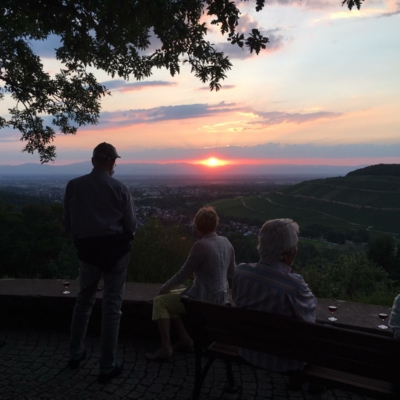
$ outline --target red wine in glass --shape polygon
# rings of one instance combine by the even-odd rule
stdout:
[[[70,284],[70,282],[68,281],[63,281],[63,285],[65,289],[66,290],[62,293],[65,294],[70,294],[70,291],[67,290]]]
[[[379,313],[378,315],[379,317],[382,321],[383,322],[388,318],[388,314],[384,313]],[[386,325],[381,324],[381,325],[377,326],[381,329],[388,329],[388,326]]]
[[[331,313],[335,313],[337,310],[337,306],[328,306],[328,308]],[[331,317],[329,318],[327,318],[331,321],[337,321],[337,318]]]

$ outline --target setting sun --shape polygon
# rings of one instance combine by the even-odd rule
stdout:
[[[209,167],[216,167],[223,166],[227,164],[227,162],[214,157],[213,157],[208,158],[208,159],[200,161],[199,164],[205,165]]]
[[[212,157],[205,161],[205,164],[211,167],[220,166],[218,165],[223,165],[223,163],[221,163],[221,161],[216,158]]]

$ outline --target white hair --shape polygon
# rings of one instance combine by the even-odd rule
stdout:
[[[298,241],[299,228],[298,224],[291,219],[286,218],[282,219],[269,220],[264,223],[260,231],[258,249],[260,257],[260,260],[281,261],[283,257],[283,253],[293,248],[297,245]]]

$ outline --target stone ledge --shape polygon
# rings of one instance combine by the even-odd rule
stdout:
[[[61,279],[0,279],[0,296],[6,295],[27,296],[43,296],[52,298],[56,297],[69,298],[75,298],[79,290],[79,280],[70,280],[69,295],[63,295],[62,292],[66,289],[62,286],[63,280]],[[137,283],[133,282],[126,282],[124,300],[151,301],[158,292],[162,285],[160,284]],[[100,291],[97,296],[98,298],[102,298],[102,292]],[[100,282],[99,287],[103,286],[102,282]]]
[[[17,327],[42,327],[55,328],[68,331],[77,293],[79,289],[79,281],[72,280],[69,288],[70,294],[63,295],[62,280],[14,279],[0,279],[0,317],[3,325]],[[125,294],[122,308],[121,335],[149,337],[157,335],[156,325],[151,321],[152,309],[152,300],[159,290],[162,284],[151,284],[127,282],[125,288]],[[385,331],[380,330],[378,326],[381,322],[378,317],[378,313],[385,313],[390,314],[391,308],[384,306],[364,304],[344,301],[335,301],[334,304],[338,306],[338,310],[334,316],[339,320],[333,324],[342,327],[359,329],[367,332],[376,333],[392,336],[393,332],[390,328]],[[89,326],[89,332],[100,332],[102,291],[97,296]],[[333,303],[328,299],[318,299],[317,316],[318,322],[332,324],[327,320],[331,316],[327,306]]]
[[[79,288],[79,281],[72,280],[69,288],[70,294],[66,295],[61,294],[65,290],[62,285],[62,280],[38,279],[0,279],[0,317],[3,325],[10,327],[54,328],[68,333],[72,314]],[[152,300],[159,291],[161,284],[141,284],[127,281],[122,309],[121,328],[121,334],[129,336],[153,337],[157,335],[156,325],[151,321],[152,309]],[[97,333],[101,331],[101,313],[102,291],[97,294],[96,301],[89,324],[88,331],[92,333]],[[103,286],[100,282],[99,287]]]

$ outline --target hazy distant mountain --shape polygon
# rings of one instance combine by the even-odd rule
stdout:
[[[321,176],[333,176],[344,175],[353,170],[362,166],[355,167],[347,166],[311,165],[231,165],[213,168],[204,166],[184,163],[174,164],[135,164],[117,164],[116,169],[116,176],[121,175],[160,175],[164,176],[171,175],[194,175],[215,176],[220,175],[224,176],[231,175],[278,175],[287,174],[294,175],[315,174]],[[5,165],[0,165],[0,177],[13,175],[26,176],[77,176],[82,175],[91,171],[92,167],[91,162],[82,162],[62,166],[46,165],[36,164],[32,163],[15,166]]]
[[[42,164],[28,163],[14,166],[10,165],[0,165],[0,176],[15,175],[33,176],[44,175],[80,175],[86,172],[91,170],[91,162],[82,162],[61,166],[57,166],[45,164],[43,166]]]

